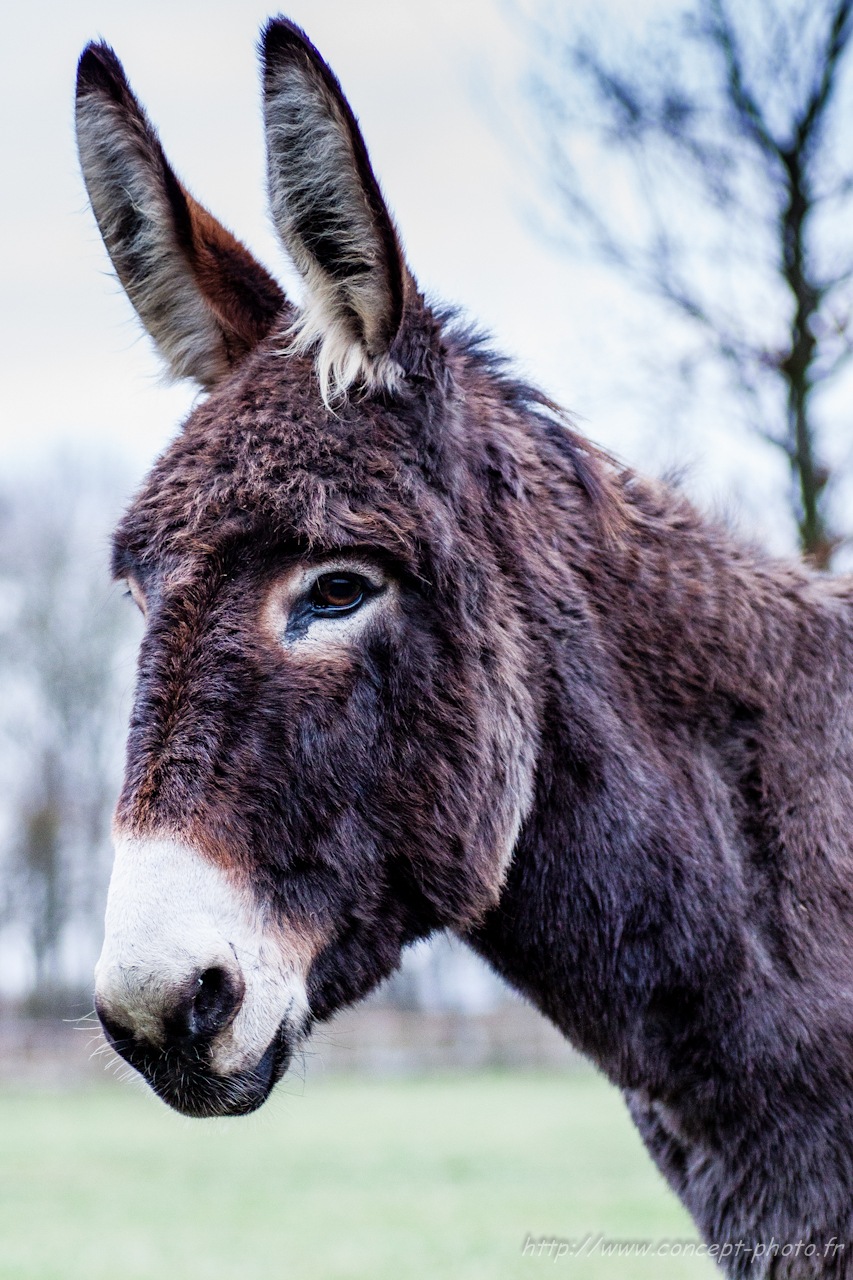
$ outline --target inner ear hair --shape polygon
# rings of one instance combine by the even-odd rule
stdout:
[[[263,38],[265,113],[267,133],[269,190],[273,217],[281,238],[306,284],[306,302],[292,329],[294,350],[317,348],[317,369],[326,404],[357,382],[394,389],[404,374],[391,349],[402,322],[407,296],[414,287],[406,268],[398,236],[371,166],[358,125],[334,74],[302,31],[284,18],[270,21]]]
[[[90,44],[79,59],[77,89],[77,134],[82,169],[95,216],[117,274],[137,313],[176,377],[192,377],[207,389],[220,380],[268,333],[286,305],[282,290],[246,248],[185,190],[168,163],[154,129],[130,88],[119,60],[106,44]]]

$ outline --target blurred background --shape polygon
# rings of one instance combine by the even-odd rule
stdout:
[[[522,1269],[520,1229],[567,1237],[575,1231],[694,1234],[639,1148],[616,1099],[545,1022],[458,944],[444,937],[411,949],[401,973],[371,1000],[313,1038],[299,1073],[316,1092],[317,1111],[276,1113],[282,1160],[293,1143],[290,1226],[250,1226],[261,1252],[244,1257],[247,1225],[216,1245],[217,1198],[203,1140],[143,1095],[87,1092],[103,1068],[86,1025],[110,865],[109,822],[119,782],[141,620],[107,573],[109,531],[124,502],[194,404],[194,388],[164,383],[159,362],[113,276],[85,196],[72,134],[75,61],[90,38],[113,44],[181,179],[299,297],[299,287],[267,221],[255,42],[270,7],[260,0],[45,1],[4,15],[0,353],[0,1099],[11,1182],[0,1188],[0,1276],[76,1276],[66,1245],[115,1184],[129,1188],[100,1262],[81,1245],[80,1275],[101,1276],[118,1250],[123,1276],[260,1276],[285,1238],[302,1276],[514,1275]],[[846,0],[561,0],[292,0],[287,9],[334,67],[357,114],[420,287],[474,317],[527,376],[573,412],[580,429],[631,466],[673,478],[703,507],[773,553],[805,556],[822,571],[853,566],[853,424],[850,411],[853,291],[853,52]],[[572,1263],[575,1275],[693,1275],[710,1266],[686,1259],[608,1261],[603,1255]],[[237,1125],[210,1167],[243,1162],[250,1183],[269,1132]],[[88,1173],[86,1208],[69,1206],[75,1150]],[[325,1215],[332,1182],[347,1222],[335,1231]],[[149,1198],[152,1167],[160,1190],[182,1169],[182,1191]],[[493,1150],[489,1115],[507,1141]]]

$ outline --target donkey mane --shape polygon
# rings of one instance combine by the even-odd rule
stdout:
[[[457,307],[433,307],[447,341],[465,361],[474,375],[487,383],[510,412],[522,419],[536,419],[541,429],[569,461],[579,484],[588,497],[600,529],[607,537],[617,537],[632,509],[625,497],[625,491],[636,479],[633,471],[622,464],[612,455],[577,432],[572,414],[538,388],[515,375],[513,359],[493,346],[491,335],[466,321]]]

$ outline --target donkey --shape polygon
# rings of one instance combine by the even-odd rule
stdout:
[[[79,60],[77,113],[81,162],[95,215],[121,283],[173,374],[195,379],[206,392],[150,474],[115,532],[113,566],[146,617],[95,999],[106,1036],[167,1103],[189,1116],[235,1115],[261,1106],[309,1030],[386,979],[412,941],[450,928],[534,1004],[620,1088],[647,1147],[729,1275],[800,1277],[853,1275],[853,583],[771,560],[698,515],[676,490],[636,477],[579,437],[554,403],[521,381],[451,314],[428,305],[415,285],[352,112],[335,77],[300,29],[277,17],[262,35],[271,216],[306,286],[299,308],[177,179],[111,48],[92,43]]]

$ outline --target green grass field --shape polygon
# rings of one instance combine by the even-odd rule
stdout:
[[[385,1080],[337,1078],[284,1083],[266,1108],[247,1120],[186,1121],[134,1086],[117,1084],[60,1094],[0,1093],[0,1277],[4,1280],[379,1280],[497,1280],[550,1275],[678,1280],[718,1275],[708,1259],[647,1257],[523,1258],[521,1248],[527,1236],[571,1239],[602,1233],[609,1239],[696,1239],[695,1230],[648,1160],[616,1093],[592,1072],[562,1075],[503,1074]]]

